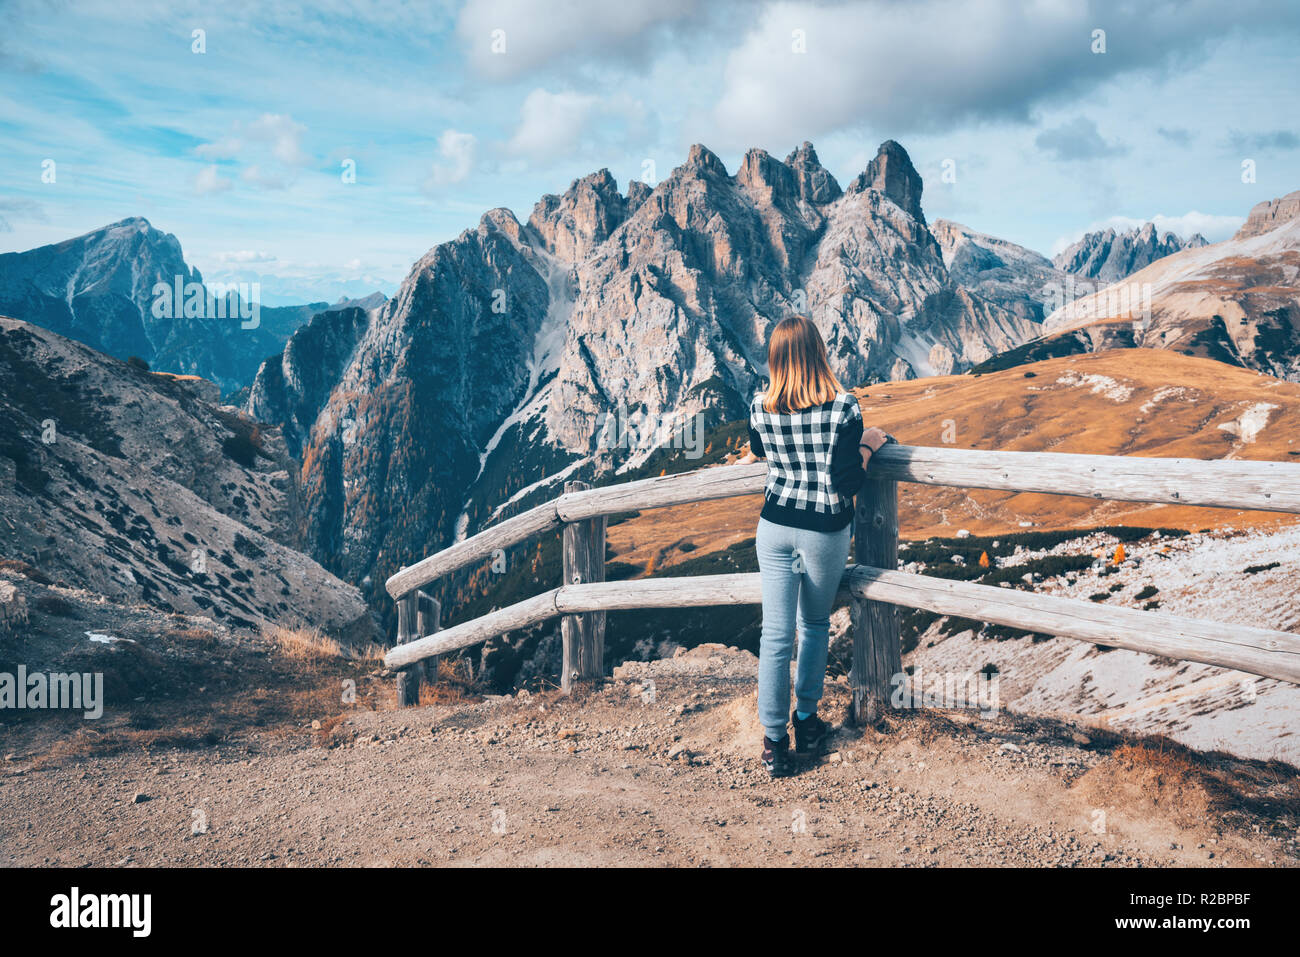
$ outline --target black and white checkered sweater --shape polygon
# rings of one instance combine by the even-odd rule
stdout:
[[[865,477],[858,446],[864,429],[859,405],[853,396],[843,392],[829,402],[793,413],[776,413],[764,411],[761,393],[751,401],[749,426],[751,451],[769,462],[762,517],[777,524],[819,531],[839,531],[853,519],[853,498]]]

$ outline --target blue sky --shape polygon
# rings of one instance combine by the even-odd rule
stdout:
[[[0,251],[31,249],[137,214],[181,239],[188,260],[212,280],[260,281],[268,304],[394,290],[417,257],[476,222],[484,209],[506,205],[524,220],[539,197],[603,166],[625,187],[631,177],[663,179],[697,141],[711,147],[734,173],[746,148],[757,145],[781,157],[807,139],[843,185],[862,169],[885,138],[901,142],[925,177],[924,211],[1050,254],[1091,227],[1156,219],[1164,228],[1228,237],[1254,203],[1299,189],[1300,4],[1269,2],[1102,3],[917,0],[850,3],[652,0],[321,3],[0,1]],[[54,160],[54,182],[41,180],[44,161]],[[1255,182],[1241,181],[1245,161],[1254,161]],[[355,162],[356,182],[343,182],[346,160]]]

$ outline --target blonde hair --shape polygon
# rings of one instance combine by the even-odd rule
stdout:
[[[769,343],[768,358],[770,385],[763,399],[763,409],[768,412],[789,413],[804,410],[829,401],[845,391],[831,369],[825,344],[816,326],[806,316],[794,315],[781,321],[774,329]]]

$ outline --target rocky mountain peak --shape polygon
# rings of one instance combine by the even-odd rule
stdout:
[[[479,228],[480,233],[486,233],[492,231],[501,231],[516,241],[520,240],[523,228],[511,210],[504,207],[497,207],[484,213],[480,219]]]
[[[627,217],[627,202],[620,193],[616,181],[606,168],[574,181],[563,195],[547,194],[537,203],[529,219],[529,226],[541,239],[544,248],[551,254],[568,261],[582,259],[607,238]]]
[[[772,200],[795,195],[796,191],[796,181],[791,169],[762,149],[752,148],[746,154],[736,178],[739,185],[764,195]]]
[[[1300,217],[1300,189],[1282,197],[1261,202],[1252,207],[1246,221],[1233,238],[1242,239],[1263,234]]]
[[[256,296],[233,291],[222,297],[209,287],[210,299],[194,286],[205,282],[199,270],[186,263],[180,242],[175,235],[157,229],[146,218],[135,215],[61,242],[21,252],[0,254],[0,314],[13,315],[123,360],[136,355],[155,371],[198,376],[218,384],[226,395],[249,386],[262,360],[282,348],[293,330],[326,306],[326,302],[284,307],[259,306],[255,324],[246,310]],[[160,287],[170,293],[165,300],[157,291]]]
[[[1053,258],[1054,265],[1065,272],[1105,282],[1116,282],[1162,258],[1185,249],[1206,245],[1207,241],[1198,234],[1186,241],[1170,231],[1160,234],[1154,222],[1146,222],[1140,227],[1118,232],[1112,227],[1088,233]]]
[[[141,231],[155,231],[153,226],[146,218],[138,216],[132,216],[104,227],[105,231],[120,229],[135,229]]]
[[[642,180],[634,179],[629,184],[626,199],[626,215],[631,218],[653,191],[649,185]]]
[[[834,201],[842,194],[842,190],[832,174],[821,165],[811,142],[806,141],[786,157],[785,163],[793,172],[801,198],[810,203],[819,205]]]
[[[724,176],[728,175],[724,164],[718,156],[702,144],[693,144],[690,149],[685,167],[693,171]]]
[[[920,222],[925,223],[920,201],[923,187],[922,178],[913,165],[907,152],[901,145],[891,139],[881,144],[876,155],[866,168],[850,185],[847,192],[856,193],[869,188],[881,193]]]

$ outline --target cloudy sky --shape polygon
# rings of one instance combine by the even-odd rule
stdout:
[[[842,3],[745,0],[469,0],[465,2],[246,2],[0,0],[0,251],[29,249],[138,214],[181,239],[188,260],[210,279],[260,281],[268,304],[394,289],[419,255],[477,222],[484,209],[506,205],[524,219],[539,196],[605,166],[625,189],[629,179],[663,180],[696,141],[711,147],[734,173],[746,148],[759,146],[780,157],[807,139],[843,184],[863,168],[885,138],[902,142],[925,179],[924,210],[1050,254],[1091,227],[1155,220],[1163,227],[1223,240],[1256,202],[1300,188],[1299,64],[1300,4],[1255,0],[1167,2],[927,0]]]

